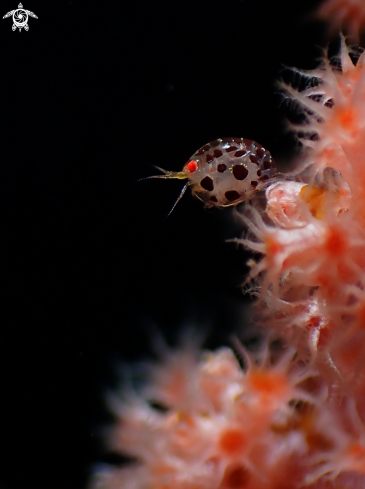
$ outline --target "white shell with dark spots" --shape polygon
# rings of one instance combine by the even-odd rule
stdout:
[[[275,165],[270,153],[257,142],[242,138],[223,138],[208,143],[195,152],[186,164],[183,170],[190,173],[189,177],[192,193],[205,203],[207,207],[226,207],[239,204],[252,198],[254,192],[265,187],[264,182],[274,176],[276,172]]]

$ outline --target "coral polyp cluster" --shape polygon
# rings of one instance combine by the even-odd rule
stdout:
[[[313,75],[317,83],[302,91],[287,86],[284,91],[302,106],[307,120],[300,128],[304,135],[301,140],[305,148],[303,159],[291,176],[283,175],[283,180],[270,186],[266,191],[267,203],[266,211],[261,213],[253,207],[247,209],[243,219],[250,231],[250,236],[238,241],[248,248],[263,255],[262,259],[253,264],[249,277],[254,283],[259,299],[265,306],[261,321],[277,329],[278,334],[297,348],[302,357],[314,363],[331,384],[335,383],[354,397],[358,411],[365,415],[365,369],[363,365],[365,324],[364,306],[365,272],[364,251],[365,247],[364,212],[365,168],[363,159],[365,152],[365,82],[364,55],[360,56],[356,64],[351,60],[347,46],[342,38],[341,54],[334,67],[326,59],[314,73],[306,72],[308,79]]]
[[[334,413],[324,413],[317,408],[326,396],[326,387],[318,378],[317,374],[295,359],[296,353],[293,348],[283,349],[274,358],[268,341],[255,356],[240,345],[238,353],[246,366],[242,369],[231,348],[223,348],[215,352],[207,352],[193,362],[191,350],[174,352],[157,367],[149,366],[151,376],[147,391],[140,396],[125,396],[123,403],[113,402],[113,407],[120,421],[112,436],[112,446],[138,460],[130,467],[99,474],[99,486],[112,488],[191,489],[207,487],[232,488],[287,488],[288,470],[298,483],[309,476],[304,467],[309,464],[317,472],[318,464],[311,461],[316,448],[333,450],[337,441],[328,438],[325,427],[333,420]],[[150,405],[151,401],[160,406],[160,411]]]
[[[119,422],[110,435],[110,444],[113,449],[133,458],[133,462],[122,468],[105,468],[99,471],[94,481],[94,488],[122,489],[202,489],[206,488],[229,489],[287,489],[305,487],[316,489],[331,487],[360,487],[344,485],[352,481],[356,484],[361,482],[361,474],[365,472],[365,429],[351,397],[343,398],[340,406],[336,397],[329,403],[328,386],[316,369],[301,361],[295,349],[273,342],[268,335],[260,349],[253,353],[236,342],[236,355],[230,348],[222,348],[214,352],[205,352],[199,357],[197,350],[187,349],[171,350],[159,364],[144,365],[149,373],[148,384],[138,394],[134,392],[124,393],[122,400],[114,396],[110,401]]]
[[[365,183],[365,172],[362,156],[365,144],[365,53],[361,54],[355,63],[350,56],[350,51],[342,37],[341,49],[338,57],[333,65],[326,57],[316,70],[310,71],[293,70],[310,80],[309,87],[302,91],[297,90],[290,86],[283,84],[283,89],[287,96],[298,102],[306,114],[306,123],[299,126],[292,126],[305,134],[301,139],[304,146],[312,149],[298,171],[303,171],[305,167],[312,165],[311,170],[312,176],[321,175],[325,168],[331,168],[339,171],[351,190],[354,201],[362,193]]]

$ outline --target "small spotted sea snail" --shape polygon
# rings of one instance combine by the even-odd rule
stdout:
[[[251,198],[255,192],[265,187],[264,182],[275,176],[276,168],[270,153],[259,144],[252,140],[241,138],[224,138],[215,140],[203,146],[193,154],[180,172],[167,171],[158,167],[157,168],[165,174],[146,178],[181,179],[188,179],[170,214],[183,195],[187,187],[191,186],[192,194],[204,202],[206,207],[225,207],[234,206]]]

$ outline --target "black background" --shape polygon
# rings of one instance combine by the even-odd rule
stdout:
[[[170,217],[165,218],[181,190],[182,182],[158,180],[135,182],[140,178],[156,173],[153,164],[177,171],[200,146],[218,137],[235,136],[255,139],[271,151],[280,166],[294,151],[294,139],[284,132],[287,109],[275,86],[284,65],[312,69],[327,42],[323,25],[309,19],[318,2],[219,0],[105,2],[24,0],[23,5],[40,17],[29,21],[29,32],[11,31],[12,18],[0,20],[1,52],[0,119],[1,163],[0,278],[2,282],[0,356],[0,486],[6,488],[79,488],[87,486],[93,465],[109,460],[98,435],[109,418],[104,402],[105,392],[115,386],[117,364],[146,358],[157,327],[171,342],[181,328],[188,324],[208,330],[207,345],[213,347],[228,341],[229,333],[244,324],[244,299],[239,285],[245,274],[245,255],[223,240],[241,235],[241,227],[235,223],[230,210],[204,210],[202,204],[187,193]],[[15,8],[18,0],[2,0],[0,16]]]

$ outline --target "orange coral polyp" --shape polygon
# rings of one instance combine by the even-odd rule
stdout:
[[[334,225],[333,226],[329,225],[327,231],[324,246],[324,250],[329,257],[329,258],[333,257],[337,257],[343,255],[349,247],[349,243],[344,236],[344,230]]]
[[[326,136],[326,139],[333,139],[333,134],[338,134],[338,141],[342,146],[359,142],[359,130],[361,118],[361,114],[356,106],[360,102],[357,100],[353,100],[352,97],[345,105],[334,107],[329,112],[329,116],[321,129],[322,137]]]
[[[349,447],[347,452],[345,456],[347,455],[350,459],[349,464],[349,469],[355,470],[365,474],[365,447],[360,443],[358,442],[353,444]]]
[[[273,236],[269,234],[266,238],[265,241],[267,252],[268,257],[275,259],[276,256],[284,250],[284,246]]]
[[[260,394],[262,397],[267,398],[273,397],[279,399],[287,396],[290,389],[290,384],[289,386],[287,376],[288,375],[273,371],[256,370],[249,373],[247,377],[247,382],[250,386],[252,390],[256,393]]]
[[[357,111],[354,107],[350,106],[351,107],[335,108],[333,110],[333,116],[335,121],[339,123],[341,127],[351,133],[355,131],[356,133],[358,126],[358,116]]]
[[[364,447],[358,442],[356,443],[354,443],[349,449],[349,454],[354,457],[358,458],[359,457],[364,457],[365,453]]]
[[[218,442],[218,448],[226,455],[233,456],[241,454],[245,448],[247,444],[247,439],[241,428],[226,428],[220,435]]]

